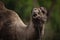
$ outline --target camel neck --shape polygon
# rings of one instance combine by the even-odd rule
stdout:
[[[36,39],[39,39],[41,36],[43,25],[42,23],[34,23],[34,27],[36,32],[37,37],[36,35]]]

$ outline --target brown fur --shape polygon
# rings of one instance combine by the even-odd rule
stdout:
[[[25,25],[23,22],[17,14],[16,12],[13,11],[6,8],[2,5],[0,9],[0,40],[37,40],[40,39],[41,33],[42,32],[42,29],[43,27],[42,27],[44,23],[43,22],[46,22],[44,20],[36,19],[36,18],[33,18],[33,12],[34,10],[32,11],[32,19],[29,25]],[[37,9],[38,11],[39,9]],[[41,13],[40,11],[39,13]],[[1,2],[0,5],[1,5]],[[41,18],[41,15],[40,18]],[[40,15],[40,14],[39,14]],[[37,16],[38,16],[38,15]],[[36,16],[35,16],[36,17]],[[38,17],[37,18],[38,18]],[[43,21],[43,22],[42,21]]]

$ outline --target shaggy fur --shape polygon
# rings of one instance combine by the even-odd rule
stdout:
[[[25,25],[21,19],[17,14],[17,13],[13,11],[6,8],[5,7],[3,3],[1,1],[0,4],[0,40],[39,40],[42,34],[43,26],[44,22],[45,24],[46,18],[43,18],[47,16],[45,15],[44,17],[42,10],[43,9],[37,8],[33,8],[32,13],[32,18],[31,16],[32,19],[30,23],[28,24],[30,25]]]

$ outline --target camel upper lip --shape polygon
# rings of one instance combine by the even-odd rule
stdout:
[[[38,20],[42,19],[40,17],[37,17],[33,19],[40,19]]]

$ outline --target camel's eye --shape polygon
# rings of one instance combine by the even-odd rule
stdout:
[[[37,10],[36,8],[35,10]]]

